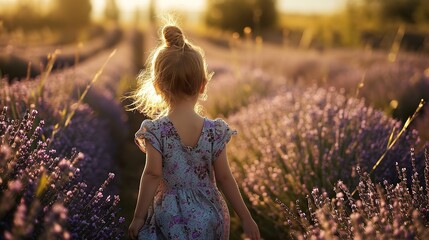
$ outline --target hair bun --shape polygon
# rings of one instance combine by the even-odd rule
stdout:
[[[176,26],[169,25],[164,27],[162,33],[163,31],[164,42],[166,43],[167,47],[175,46],[180,47],[184,47],[185,43],[185,39],[181,30]]]

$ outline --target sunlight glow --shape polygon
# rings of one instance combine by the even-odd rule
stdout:
[[[173,9],[177,10],[198,11],[204,10],[206,2],[206,0],[195,0],[191,1],[187,0],[156,0],[155,3],[157,10],[169,10]],[[131,12],[138,8],[147,8],[149,4],[150,0],[127,0],[125,1],[117,1],[117,3],[120,7],[122,11],[127,12]],[[98,12],[102,12],[105,4],[105,0],[92,0],[94,11]]]
[[[284,12],[311,13],[328,13],[337,10],[344,5],[344,0],[277,0],[279,11]],[[194,12],[205,11],[207,0],[154,0],[157,11],[175,10],[179,11]],[[125,15],[125,18],[137,9],[145,10],[148,7],[150,0],[122,0],[124,1],[117,0],[116,2],[119,6],[121,10]],[[98,17],[102,15],[104,10],[106,0],[91,0],[93,9],[94,16]],[[0,5],[2,8],[13,6],[21,0],[0,0]],[[28,0],[29,2],[33,2],[39,5],[46,5],[51,1],[57,1],[55,0]]]
[[[324,1],[316,0],[278,0],[279,10],[283,12],[296,12],[305,13],[322,12],[320,13],[331,12],[337,10],[343,4],[343,0],[322,0]],[[201,11],[205,9],[207,0],[156,0],[155,2],[157,10],[172,10]],[[149,5],[149,0],[127,0],[125,1],[117,1],[117,4],[121,7],[122,11],[127,12],[132,12],[136,7],[145,8]],[[102,12],[104,8],[105,0],[92,0],[93,4],[93,9],[96,13]]]
[[[280,11],[287,12],[310,13],[328,13],[337,10],[342,7],[345,1],[343,0],[279,0],[278,5]]]

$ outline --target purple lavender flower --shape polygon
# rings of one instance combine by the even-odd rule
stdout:
[[[398,176],[400,181],[394,185],[384,181],[383,184],[374,184],[365,172],[359,170],[360,178],[360,182],[358,186],[358,195],[357,199],[352,197],[347,187],[340,181],[337,183],[336,194],[333,198],[322,204],[317,204],[318,200],[322,195],[317,188],[313,191],[314,206],[312,200],[308,204],[308,211],[317,218],[310,222],[304,222],[299,220],[298,216],[303,214],[301,209],[296,204],[296,211],[289,209],[282,202],[278,201],[279,206],[283,208],[287,219],[293,219],[294,223],[287,224],[293,229],[294,238],[317,239],[323,236],[329,239],[335,238],[344,239],[410,239],[419,238],[423,239],[429,236],[429,217],[427,207],[429,204],[429,198],[424,197],[423,192],[427,191],[427,186],[423,186],[418,182],[413,182],[414,187],[410,188],[407,187],[408,183],[404,169],[398,168]],[[419,174],[414,167],[413,176]],[[426,156],[426,164],[429,163],[428,156]],[[415,189],[419,189],[417,193]]]
[[[114,174],[110,173],[98,191],[89,191],[86,184],[79,178],[80,170],[76,166],[83,157],[82,153],[74,153],[70,157],[60,155],[58,151],[49,148],[49,139],[43,141],[39,140],[43,132],[39,127],[45,123],[40,122],[38,127],[34,127],[37,111],[27,112],[21,121],[8,119],[7,112],[3,111],[1,115],[0,148],[2,152],[0,162],[0,186],[5,190],[0,192],[0,225],[6,227],[0,233],[5,239],[29,238],[39,237],[46,239],[58,238],[65,239],[75,238],[94,239],[120,238],[123,234],[124,219],[118,216],[118,209],[119,197],[115,195],[115,201],[106,200],[103,193],[114,178]],[[89,196],[93,196],[93,202],[88,202]]]
[[[343,207],[351,196],[339,190],[347,186],[353,191],[359,182],[358,165],[364,171],[369,172],[385,151],[392,129],[400,129],[400,123],[388,117],[384,113],[366,106],[362,100],[347,97],[333,88],[327,89],[312,87],[304,89],[294,88],[280,90],[275,96],[251,104],[228,118],[228,123],[240,132],[230,147],[230,156],[235,160],[231,163],[233,172],[252,208],[257,213],[257,219],[264,224],[274,225],[281,230],[285,221],[276,221],[272,219],[280,219],[282,215],[278,208],[271,207],[275,198],[287,203],[301,200],[293,206],[303,209],[308,201],[305,196],[310,195],[314,188],[325,189],[327,197],[338,195],[335,204]],[[382,161],[371,175],[375,183],[386,180],[390,183],[396,183],[394,167],[397,161],[401,167],[412,166],[408,160],[410,146],[420,144],[416,131],[405,131],[394,147],[389,150]],[[348,221],[343,210],[339,210],[332,221],[340,221],[337,230]],[[310,218],[316,218],[302,210],[298,215],[301,222],[311,222]],[[376,208],[376,196],[365,196],[362,200]],[[277,230],[273,238],[287,238],[288,234],[285,228],[283,232]],[[317,206],[323,205],[326,198],[313,203]],[[343,182],[333,191],[335,184],[340,178]],[[421,159],[423,153],[416,153],[416,158]],[[423,166],[416,164],[416,169],[421,171]]]

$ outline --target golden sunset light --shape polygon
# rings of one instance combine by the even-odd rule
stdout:
[[[331,12],[337,10],[342,7],[343,1],[341,0],[326,0],[322,1],[318,0],[279,0],[277,3],[281,11],[289,12],[312,13],[322,13]],[[162,10],[170,10],[177,9],[175,10],[198,11],[202,11],[206,6],[206,0],[195,0],[191,1],[185,0],[158,0],[154,2],[158,8]],[[125,1],[118,1],[118,4],[120,4],[122,10],[128,12],[133,11],[137,7],[147,7],[150,0],[129,0]],[[106,0],[92,0],[95,9],[103,9]]]
[[[318,0],[279,0],[277,3],[281,11],[289,12],[310,13],[323,13],[335,11],[342,7],[344,1],[340,0],[326,0],[322,1]],[[202,11],[206,6],[206,0],[195,0],[191,1],[185,0],[156,0],[155,5],[162,10],[175,10],[198,11]],[[150,0],[127,0],[125,1],[117,1],[117,3],[123,12],[131,12],[137,8],[144,8],[148,7]],[[100,14],[104,8],[106,0],[91,0],[94,10],[95,15]],[[0,6],[11,6],[22,1],[23,0],[0,0]],[[34,0],[37,4],[44,5],[49,4],[49,2],[54,0]]]

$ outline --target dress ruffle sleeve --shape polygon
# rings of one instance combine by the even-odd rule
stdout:
[[[142,123],[139,130],[135,133],[135,142],[140,149],[142,151],[146,153],[146,147],[144,139],[146,139],[155,149],[161,153],[162,153],[161,148],[161,143],[160,141],[157,133],[159,132],[154,122],[148,119],[147,119],[142,122]]]
[[[229,126],[224,120],[220,119],[216,119],[215,122],[215,131],[214,136],[215,136],[214,140],[213,149],[213,160],[216,160],[219,156],[225,147],[226,145],[230,140],[232,135],[236,135],[237,131],[230,128]]]

